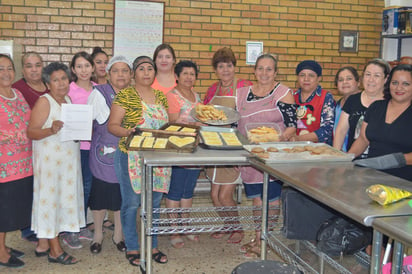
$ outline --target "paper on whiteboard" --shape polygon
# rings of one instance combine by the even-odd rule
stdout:
[[[79,140],[91,140],[92,126],[92,106],[88,105],[72,104],[62,104],[61,111],[61,120],[64,124],[61,130],[60,137],[60,141]]]

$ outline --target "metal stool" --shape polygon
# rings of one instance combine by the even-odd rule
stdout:
[[[239,265],[232,271],[232,274],[251,274],[249,273],[258,274],[298,274],[302,273],[297,267],[282,262],[269,260],[260,261],[256,261],[246,262]]]

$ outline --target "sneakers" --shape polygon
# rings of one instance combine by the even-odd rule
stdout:
[[[90,230],[86,228],[82,228],[80,231],[78,238],[81,239],[85,240],[92,241],[94,236],[94,233],[90,231]]]
[[[80,233],[67,232],[63,234],[62,233],[61,238],[64,244],[68,245],[70,248],[75,249],[79,249],[83,247],[79,239],[79,235]]]

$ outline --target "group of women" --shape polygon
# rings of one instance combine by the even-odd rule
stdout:
[[[299,88],[294,91],[277,81],[278,59],[270,54],[262,54],[257,58],[254,68],[255,82],[235,77],[236,59],[230,48],[221,48],[213,55],[212,64],[219,81],[209,88],[202,103],[194,88],[199,71],[197,64],[186,59],[177,63],[174,49],[168,43],[157,46],[153,57],[139,56],[132,63],[120,54],[111,58],[98,47],[91,56],[83,51],[75,55],[69,68],[61,63],[52,63],[43,69],[40,80],[41,57],[33,53],[22,59],[27,63],[23,81],[16,82],[16,88],[12,88],[14,77],[14,64],[8,56],[0,54],[1,154],[0,187],[1,215],[6,217],[0,224],[0,265],[16,268],[25,264],[20,259],[22,252],[5,246],[5,232],[30,226],[39,239],[35,252],[38,257],[47,256],[49,262],[71,264],[79,262],[61,248],[58,235],[62,233],[63,242],[74,248],[81,248],[80,239],[91,239],[90,251],[96,254],[102,251],[104,218],[107,210],[114,210],[114,231],[112,239],[118,250],[124,252],[130,264],[136,266],[140,265],[140,249],[135,217],[141,204],[142,179],[140,154],[126,149],[126,138],[138,128],[159,128],[169,122],[203,125],[190,117],[190,111],[198,104],[219,104],[236,109],[241,117],[236,126],[241,133],[246,135],[246,126],[251,123],[275,123],[281,130],[280,141],[309,141],[326,143],[359,156],[358,165],[378,168],[412,181],[412,143],[408,125],[412,120],[412,66],[400,65],[391,70],[385,61],[376,58],[366,64],[361,79],[353,67],[342,67],[336,75],[335,83],[342,97],[336,105],[332,95],[321,87],[322,67],[315,60],[304,60],[297,65],[296,72]],[[262,204],[263,173],[249,167],[206,167],[205,173],[212,183],[211,196],[214,206],[236,206],[233,196],[236,185],[243,181],[246,194],[256,207]],[[153,207],[158,208],[165,193],[167,208],[191,208],[193,193],[201,168],[175,167],[153,169]],[[64,125],[60,120],[61,105],[65,103],[90,104],[93,109],[93,133],[91,142],[60,141],[60,133]],[[257,230],[254,238],[239,248],[245,257],[258,257],[260,253],[260,234]],[[271,177],[268,195],[270,205],[278,206],[282,183]],[[153,259],[159,263],[167,263],[168,257],[158,249],[158,238],[153,235]],[[243,230],[231,231],[226,239],[228,243],[237,244],[243,240]],[[86,207],[92,209],[94,224],[94,235],[85,227]],[[169,237],[173,248],[183,248],[185,243],[180,234],[174,234]],[[224,231],[210,234],[212,238],[221,239],[227,235]],[[186,239],[199,242],[199,235],[189,234]],[[219,214],[238,216],[236,210]],[[360,92],[360,79],[365,90]]]

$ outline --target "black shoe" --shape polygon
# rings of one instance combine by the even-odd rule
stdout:
[[[48,256],[50,251],[50,247],[48,250],[41,252],[43,251],[38,252],[40,251],[35,250],[35,256],[37,257],[41,257]]]
[[[0,262],[0,265],[12,268],[18,268],[24,266],[24,262],[19,259],[13,255],[12,254],[7,263],[4,263]]]
[[[114,240],[112,236],[112,241],[120,252],[122,252],[126,251],[126,246],[124,240],[121,241],[117,243]]]
[[[21,258],[25,256],[25,253],[21,251],[11,248],[9,248],[10,250],[9,254],[12,256],[13,256],[17,258]]]
[[[100,253],[102,249],[102,245],[96,242],[93,242],[90,247],[90,251],[95,254],[96,254]]]
[[[33,243],[37,243],[38,242],[38,238],[37,238],[36,234],[32,234],[27,237],[24,237],[22,238],[28,241]]]

